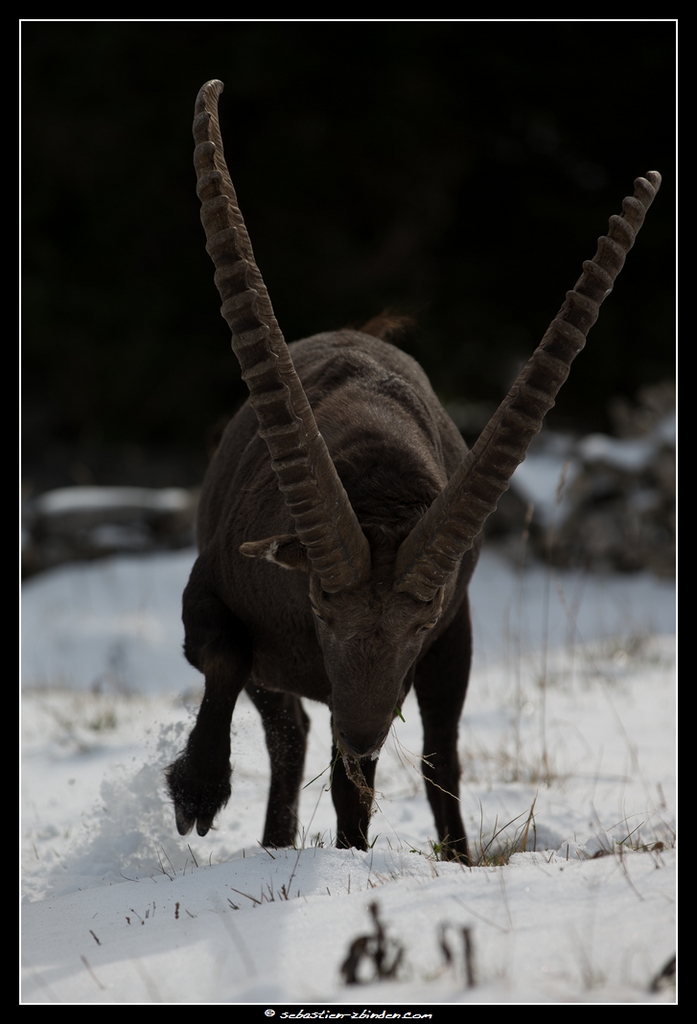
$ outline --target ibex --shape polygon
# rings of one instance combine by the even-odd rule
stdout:
[[[471,631],[467,587],[477,561],[483,528],[538,431],[621,268],[661,182],[658,172],[637,179],[620,215],[611,217],[609,230],[522,372],[470,451],[436,397],[420,365],[386,341],[391,322],[379,316],[360,331],[344,329],[286,345],[255,259],[224,157],[217,108],[223,83],[213,80],[201,88],[194,112],[195,163],[202,218],[225,318],[251,397],[228,425],[203,484],[198,521],[199,554],[183,597],[186,658],[205,675],[205,695],[185,750],[166,771],[179,833],[205,835],[231,795],[230,724],[237,697],[245,688],[262,717],[271,765],[271,782],[262,845],[277,848],[294,844],[309,721],[299,698],[324,702],[330,708],[333,738],[331,789],[337,817],[336,845],[366,850],[378,753],[413,686],[423,722],[423,774],[443,856],[471,863],[459,802],[458,725],[466,693],[471,655]]]

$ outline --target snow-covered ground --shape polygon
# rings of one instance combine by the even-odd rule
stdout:
[[[25,583],[23,596],[22,799],[22,1001],[51,1003],[247,1002],[266,1009],[335,1013],[352,1006],[437,1015],[439,1003],[667,1002],[676,999],[674,986],[650,986],[675,952],[675,604],[673,584],[646,576],[590,577],[535,567],[518,574],[494,552],[485,552],[471,588],[476,654],[461,732],[463,815],[482,864],[472,870],[436,860],[432,852],[433,826],[419,774],[420,724],[415,703],[408,703],[379,760],[373,849],[366,853],[333,849],[334,814],[326,784],[330,745],[327,710],[308,706],[312,722],[298,850],[266,852],[259,845],[265,811],[267,764],[261,727],[252,706],[242,699],[233,720],[233,797],[208,837],[178,837],[161,772],[184,744],[200,695],[200,678],[181,656],[180,596],[195,554],[190,551],[61,567]],[[403,948],[394,979],[370,982],[371,960],[358,965],[366,984],[346,986],[340,970],[356,937],[374,933],[373,901],[389,939]],[[467,984],[462,929],[469,929],[474,986]]]

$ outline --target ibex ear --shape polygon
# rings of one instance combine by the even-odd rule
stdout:
[[[245,542],[240,547],[240,553],[251,558],[263,558],[286,569],[309,571],[310,565],[305,548],[295,534],[285,534],[257,541]]]

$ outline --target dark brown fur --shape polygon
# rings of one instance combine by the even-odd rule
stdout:
[[[442,409],[423,372],[412,359],[385,342],[364,333],[345,331],[308,339],[289,348],[346,492],[370,543],[374,576],[365,588],[330,596],[314,586],[277,484],[253,411],[246,405],[230,423],[213,460],[202,491],[198,525],[200,553],[184,596],[185,654],[206,677],[206,696],[184,756],[169,769],[168,779],[183,828],[196,823],[203,835],[230,794],[230,722],[236,698],[245,686],[263,717],[273,775],[263,845],[292,845],[308,724],[298,697],[325,702],[333,712],[335,730],[350,738],[351,755],[360,757],[368,787],[373,784],[376,761],[366,757],[380,746],[409,689],[414,684],[424,720],[424,772],[441,842],[449,843],[453,855],[468,856],[458,799],[457,726],[467,687],[471,646],[466,589],[479,549],[468,553],[436,625],[417,636],[410,635],[431,615],[425,604],[391,590],[397,549],[440,491],[466,450],[458,431]],[[338,818],[338,843],[366,848],[370,809],[346,774],[343,760],[335,758],[332,791]],[[286,537],[274,554],[278,563],[297,564],[296,571],[282,572],[264,547],[257,558],[244,557],[239,547],[259,537]],[[318,621],[312,605],[322,604],[330,625]],[[405,659],[405,633],[416,654]],[[332,644],[321,636],[333,628]]]

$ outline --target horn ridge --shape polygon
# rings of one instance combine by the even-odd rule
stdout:
[[[268,449],[275,474],[297,534],[319,576],[324,590],[333,593],[359,584],[367,577],[370,567],[369,546],[336,471],[281,332],[256,261],[224,157],[217,112],[218,99],[224,85],[214,79],[202,87],[196,101],[193,129],[195,143],[194,162],[207,250],[216,267],[214,279],[222,300],[221,312],[231,330],[233,348],[250,393],[250,401],[259,422],[259,432]]]
[[[634,181],[634,195],[623,200],[622,215],[611,215],[607,234],[599,238],[595,257],[583,264],[583,272],[506,397],[444,489],[400,547],[397,558],[394,587],[424,601],[431,600],[457,569],[464,554],[472,545],[506,489],[517,465],[524,460],[529,444],[541,428],[544,417],[553,405],[557,394],[567,377],[573,360],[584,347],[587,334],[598,317],[600,305],[610,292],[661,183],[660,173],[652,171]]]

